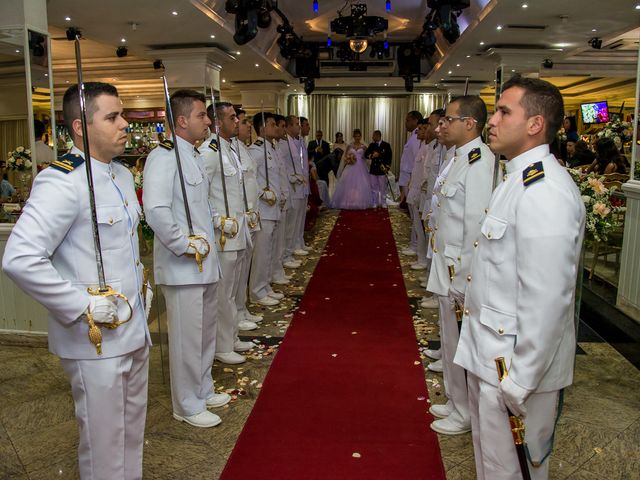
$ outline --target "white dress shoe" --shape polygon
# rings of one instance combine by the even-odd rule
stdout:
[[[435,417],[441,418],[445,418],[449,416],[452,412],[452,407],[450,406],[450,402],[444,404],[434,404],[429,408],[429,412]]]
[[[206,403],[207,407],[216,408],[222,407],[227,404],[231,401],[231,396],[226,393],[212,393],[206,398]]]
[[[286,261],[288,262],[284,262],[283,265],[285,268],[294,269],[299,268],[301,265],[301,263],[296,261]]]
[[[290,280],[285,278],[281,278],[283,279],[274,279],[271,283],[275,284],[276,285],[286,285],[290,284]]]
[[[249,331],[256,330],[259,326],[255,323],[250,321],[244,320],[242,320],[238,322],[238,329],[242,331]]]
[[[271,291],[273,292],[269,292],[268,295],[269,297],[278,300],[282,300],[285,296],[285,295],[279,292],[277,292]]]
[[[206,410],[197,414],[188,416],[181,416],[174,412],[173,415],[174,418],[179,421],[188,423],[188,424],[196,427],[205,428],[213,427],[219,425],[222,421],[219,416],[210,412]]]
[[[414,270],[418,271],[425,270],[429,267],[428,266],[426,263],[419,262],[418,262],[411,264],[411,269]]]
[[[293,273],[292,275],[289,275],[285,274],[285,278],[288,280],[290,280],[294,277]]]
[[[417,252],[413,249],[409,247],[407,247],[401,251],[402,254],[408,256],[416,256],[417,254]]]
[[[244,318],[241,319],[244,320],[256,323],[262,322],[263,320],[264,319],[262,315],[259,315],[253,314],[247,311],[244,315]]]
[[[438,308],[439,304],[439,302],[435,295],[432,296],[427,298],[421,302],[421,306],[424,308],[433,309]]]
[[[232,365],[241,364],[246,362],[246,357],[235,352],[226,352],[224,353],[216,353],[214,357],[219,362]]]
[[[312,251],[312,248],[310,246],[306,245],[305,245],[301,248],[304,250],[308,252]]]
[[[302,249],[297,249],[295,250],[294,250],[293,254],[299,256],[307,256],[308,254],[308,252],[306,250]]]
[[[422,288],[426,288],[427,286],[427,281],[425,280],[426,281],[422,281],[421,280],[420,285]]]
[[[429,364],[428,365],[427,369],[433,372],[440,373],[444,372],[443,371],[442,360],[438,360]]]
[[[257,304],[265,306],[274,306],[279,304],[280,302],[274,298],[273,298],[268,295],[266,295],[266,296],[256,301]]]
[[[253,342],[247,341],[236,340],[234,343],[234,351],[239,352],[245,352],[250,350],[256,347],[256,346]]]
[[[440,360],[441,358],[441,351],[440,349],[436,350],[430,349],[426,349],[423,351],[425,355],[435,360]]]
[[[470,424],[462,424],[453,421],[449,418],[442,418],[431,423],[430,428],[438,433],[449,435],[456,435],[466,433],[471,431],[471,427]]]

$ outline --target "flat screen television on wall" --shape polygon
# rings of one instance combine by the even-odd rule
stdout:
[[[601,102],[587,103],[581,104],[581,108],[582,118],[584,124],[594,124],[607,123],[609,120],[609,116],[608,103],[605,101]]]

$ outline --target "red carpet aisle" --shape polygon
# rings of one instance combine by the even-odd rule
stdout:
[[[264,383],[261,393],[220,478],[227,480],[238,480],[248,478],[309,480],[314,479],[445,479],[436,434],[429,429],[427,392],[405,289],[387,211],[342,212],[329,239],[325,254],[318,264],[302,301]]]

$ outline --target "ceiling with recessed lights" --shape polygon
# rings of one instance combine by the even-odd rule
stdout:
[[[434,88],[460,90],[468,78],[472,90],[487,93],[494,80],[496,65],[502,62],[506,72],[540,70],[541,75],[550,78],[573,76],[571,91],[567,90],[567,98],[579,101],[605,85],[619,101],[634,97],[634,82],[637,59],[640,11],[633,0],[531,0],[527,2],[508,0],[472,0],[459,19],[461,38],[451,45],[439,35],[435,60],[431,69],[416,87],[416,91],[426,91]],[[298,81],[286,71],[286,60],[280,56],[276,42],[278,17],[274,15],[271,27],[259,30],[257,37],[240,48],[233,42],[234,16],[225,12],[223,0],[135,0],[85,1],[57,0],[48,4],[48,20],[51,28],[55,87],[63,91],[66,81],[74,79],[73,46],[64,38],[64,28],[73,25],[81,28],[86,39],[82,44],[88,79],[116,80],[124,96],[160,96],[158,76],[151,64],[160,49],[206,48],[219,57],[222,68],[223,90],[239,90],[249,82],[260,82],[300,89]],[[292,23],[297,34],[306,40],[325,41],[329,30],[329,22],[345,4],[345,0],[319,0],[319,14],[314,14],[311,0],[280,0],[280,8]],[[384,0],[368,0],[368,14],[381,16],[389,19],[388,39],[392,42],[406,42],[419,35],[427,11],[426,0],[391,0],[391,11],[386,13]],[[384,71],[378,75],[324,76],[316,80],[316,92],[324,92],[384,88],[392,92],[404,92],[404,80]],[[117,59],[115,52],[118,46],[127,46],[128,56]],[[594,37],[602,39],[601,49],[596,50],[587,42]],[[554,65],[550,68],[539,68],[545,59]],[[608,84],[599,79],[612,77],[619,79]]]

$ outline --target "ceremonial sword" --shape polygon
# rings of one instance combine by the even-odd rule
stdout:
[[[262,118],[263,138],[264,157],[266,186],[263,190],[263,195],[264,200],[268,205],[272,206],[276,204],[275,194],[270,188],[269,176],[267,155],[266,122],[265,124],[264,109],[263,103],[261,100],[261,114]],[[264,193],[268,192],[274,193],[274,199],[268,199],[264,197]]]
[[[217,149],[219,161],[221,182],[226,216],[221,218],[220,228],[221,232],[219,243],[222,251],[224,251],[226,240],[224,228],[226,221],[230,221],[235,227],[235,233],[230,234],[230,238],[234,238],[238,232],[239,228],[237,219],[230,217],[229,207],[226,183],[221,147],[219,132],[219,127],[217,123],[217,116],[215,98],[213,88],[211,88],[211,94],[212,108],[217,145]]]
[[[518,416],[514,415],[506,405],[505,406],[508,414],[510,426],[514,443],[523,480],[531,480],[531,476],[529,470],[526,452],[525,431],[525,426],[523,420]],[[497,357],[495,361],[500,383],[508,374],[504,357]]]
[[[105,323],[95,322],[92,314],[88,310],[85,314],[89,327],[88,336],[91,343],[95,346],[97,355],[102,355],[102,335],[100,327],[114,329],[132,319],[132,308],[126,296],[112,289],[112,287],[106,284],[98,223],[93,180],[86,114],[86,104],[84,92],[84,85],[82,71],[80,43],[80,32],[72,28],[67,31],[67,39],[74,41],[77,72],[83,147],[84,152],[86,173],[88,184],[89,201],[91,216],[91,221],[98,278],[98,288],[89,287],[87,290],[90,295],[100,297],[107,297],[111,296],[121,300],[127,304],[129,311],[128,317],[124,320],[120,321],[114,318],[112,322]]]
[[[204,236],[194,234],[192,222],[182,167],[179,151],[177,137],[168,88],[166,77],[163,73],[162,77],[166,106],[166,117],[171,131],[174,138],[174,150],[181,189],[189,233],[189,244],[195,252],[194,254],[188,253],[184,255],[194,255],[199,272],[203,272],[203,262],[210,252],[210,245]],[[199,252],[195,240],[201,240],[206,248],[204,253]]]
[[[287,133],[287,143],[290,155],[290,157],[294,172],[294,176],[299,179],[295,164],[295,162],[293,158],[292,153],[291,147],[289,141],[289,137]],[[295,183],[292,184],[295,192],[296,189],[296,185]]]
[[[259,212],[254,210],[249,209],[247,196],[245,183],[244,180],[244,176],[242,176],[242,180],[243,198],[244,202],[245,210],[248,215],[248,219],[247,219],[249,227],[253,230],[259,223],[261,227],[261,222]],[[240,154],[239,140],[236,136],[236,141],[238,149],[237,154],[240,165],[242,165],[241,155]]]

